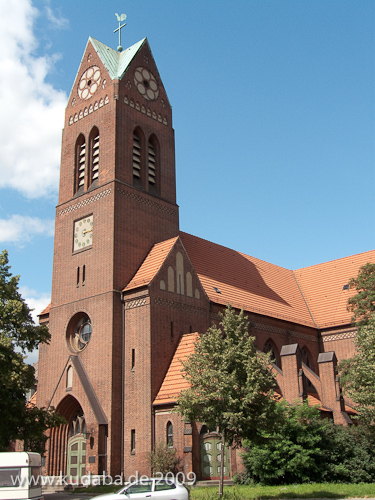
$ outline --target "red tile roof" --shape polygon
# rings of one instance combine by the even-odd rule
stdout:
[[[132,279],[124,289],[123,291],[128,291],[139,287],[148,285],[156,275],[178,238],[177,236],[168,240],[155,244],[152,248],[144,261]]]
[[[276,318],[314,327],[315,325],[304,300],[292,271],[283,268],[194,236],[181,232],[180,237],[204,288],[206,293],[211,301],[225,306],[229,303],[234,307]]]
[[[180,339],[174,355],[168,370],[161,387],[154,401],[154,404],[164,404],[173,403],[176,401],[177,397],[182,390],[189,388],[189,383],[182,377],[182,369],[183,367],[181,361],[183,361],[194,352],[196,342],[199,337],[198,333],[183,334]]]
[[[351,320],[352,313],[347,311],[347,301],[349,297],[356,294],[356,290],[344,290],[343,287],[348,284],[350,278],[356,277],[360,267],[369,262],[375,263],[375,250],[367,252],[309,267],[297,270],[294,273],[312,315],[319,328],[324,328],[349,324]]]

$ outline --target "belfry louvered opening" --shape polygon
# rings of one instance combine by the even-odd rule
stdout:
[[[151,141],[149,141],[148,146],[148,180],[149,184],[154,185],[156,184],[156,149],[154,145]]]
[[[91,135],[91,184],[98,179],[99,175],[99,131],[96,127],[92,130]]]
[[[132,155],[133,161],[133,178],[139,180],[140,182],[141,178],[141,140],[139,132],[136,130],[133,134],[133,157]]]
[[[75,177],[75,192],[79,191],[84,189],[85,182],[86,160],[86,143],[85,138],[82,133],[77,139],[76,148],[76,154]]]

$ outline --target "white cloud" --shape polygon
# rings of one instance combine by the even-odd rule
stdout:
[[[33,52],[38,44],[33,32],[33,23],[39,12],[32,6],[31,0],[17,0],[17,9],[14,2],[0,1],[0,69],[1,73],[0,86],[0,188],[14,188],[31,199],[55,194],[58,187],[61,135],[64,113],[67,97],[65,93],[54,88],[46,82],[46,78],[54,63],[54,57],[34,57]]]
[[[19,291],[27,304],[32,311],[32,316],[35,323],[38,324],[39,321],[38,316],[49,304],[51,299],[49,294],[44,293],[40,293],[26,286],[19,287]]]
[[[60,10],[59,13],[59,17],[57,17],[49,6],[46,6],[46,11],[48,19],[52,22],[57,29],[66,29],[69,25],[69,20],[65,18],[62,16]]]
[[[31,240],[34,235],[43,235],[53,237],[54,233],[54,221],[49,219],[41,219],[36,217],[13,215],[8,219],[0,219],[0,242],[23,243]]]

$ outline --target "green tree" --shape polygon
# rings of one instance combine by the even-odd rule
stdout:
[[[375,263],[367,263],[360,268],[358,276],[349,280],[349,285],[350,289],[356,289],[358,294],[348,299],[348,309],[354,313],[352,320],[355,323],[360,326],[367,323],[374,312],[375,314]]]
[[[188,420],[204,422],[210,429],[218,429],[222,436],[221,463],[223,464],[224,443],[231,445],[240,446],[244,437],[254,442],[262,430],[269,427],[274,420],[276,404],[273,391],[275,381],[270,368],[269,354],[257,352],[253,336],[249,335],[248,321],[242,310],[238,315],[229,304],[224,314],[221,314],[219,327],[213,326],[199,338],[195,346],[195,351],[183,365],[185,377],[191,387],[179,394],[176,410]],[[222,495],[223,479],[223,467],[221,467],[219,494]]]
[[[34,324],[30,310],[18,290],[19,276],[12,276],[8,262],[8,252],[3,250],[0,254],[0,451],[6,451],[10,443],[17,439],[24,440],[25,449],[43,452],[45,440],[44,431],[49,427],[59,423],[63,420],[51,410],[41,409],[26,403],[26,393],[35,383],[34,368],[24,362],[26,352],[34,349],[42,342],[48,342],[50,336],[48,330],[45,326],[38,326]]]
[[[357,405],[356,409],[358,413],[358,417],[364,424],[373,425],[375,421],[375,318],[375,312],[367,319],[366,324],[359,325],[354,343],[358,352],[351,358],[343,361],[339,364],[341,381],[345,392]]]
[[[370,425],[375,423],[375,394],[374,390],[375,384],[375,264],[368,263],[361,267],[356,278],[352,278],[349,282],[349,287],[357,290],[357,294],[348,299],[348,309],[353,312],[352,322],[357,324],[357,333],[354,342],[356,349],[356,353],[352,358],[342,361],[339,366],[342,384],[346,394],[357,404],[358,418],[364,423]]]

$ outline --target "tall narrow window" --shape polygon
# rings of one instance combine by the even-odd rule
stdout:
[[[85,285],[86,274],[86,270],[85,265],[83,265],[82,274],[82,285]]]
[[[77,279],[76,284],[77,288],[79,286],[80,276],[80,267],[77,267]]]
[[[131,454],[135,454],[135,429],[132,429],[131,432]]]
[[[148,143],[147,156],[148,181],[149,191],[156,194],[157,190],[158,162],[158,143],[156,138],[153,134],[150,138]]]
[[[99,173],[99,130],[95,126],[90,135],[90,151],[91,159],[90,157],[91,173],[90,184],[92,184],[98,179]]]
[[[168,448],[173,448],[173,426],[171,422],[169,421],[167,424],[167,444]]]
[[[73,374],[73,370],[72,366],[69,366],[66,373],[66,389],[70,389],[72,388]]]
[[[135,369],[135,349],[132,349],[132,355],[131,366],[131,370],[134,371]]]
[[[74,191],[75,193],[84,189],[85,183],[86,158],[86,142],[82,133],[77,139],[76,148],[76,153],[75,176],[75,186]]]
[[[135,130],[133,134],[133,182],[136,184],[140,185],[141,183],[141,139],[140,134],[138,130]]]
[[[156,183],[156,153],[154,144],[150,141],[149,140],[148,149],[148,181],[150,185],[155,185]]]

